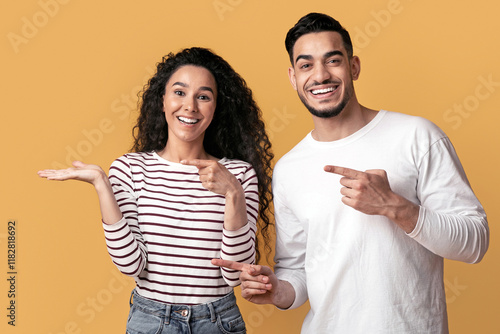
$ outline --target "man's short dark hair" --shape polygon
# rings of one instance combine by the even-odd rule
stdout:
[[[293,66],[293,49],[296,42],[300,37],[306,34],[327,31],[331,31],[339,33],[342,37],[343,43],[349,58],[353,56],[353,48],[350,36],[347,30],[335,19],[325,14],[317,13],[309,13],[300,19],[287,33],[285,41],[285,46],[290,58],[291,63]]]

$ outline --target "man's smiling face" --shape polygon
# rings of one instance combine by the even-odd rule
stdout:
[[[289,77],[293,87],[297,90],[299,97],[309,111],[315,116],[322,118],[328,118],[336,116],[343,110],[354,94],[353,80],[357,79],[359,72],[359,59],[355,57],[349,58],[340,34],[336,32],[326,31],[315,33],[311,33],[301,36],[296,42],[293,49],[293,65],[289,70]]]

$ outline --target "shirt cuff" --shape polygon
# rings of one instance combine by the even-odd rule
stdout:
[[[279,280],[287,281],[291,284],[295,292],[295,298],[292,304],[288,308],[284,309],[278,307],[278,309],[283,310],[289,310],[297,308],[304,304],[308,300],[308,296],[307,289],[305,282],[299,277],[293,273],[281,272],[277,272],[276,274]]]
[[[410,233],[407,233],[408,236],[412,238],[416,238],[419,234],[421,231],[423,227],[426,214],[426,211],[424,207],[422,206],[420,206],[419,211],[419,215],[416,226],[414,228]]]
[[[223,227],[223,234],[228,237],[235,237],[240,236],[245,234],[249,231],[250,227],[250,226],[249,222],[242,227],[236,230],[228,230]]]
[[[126,221],[125,217],[122,217],[118,222],[111,224],[107,224],[102,221],[103,227],[107,232],[113,232],[119,230],[125,225],[126,225]]]

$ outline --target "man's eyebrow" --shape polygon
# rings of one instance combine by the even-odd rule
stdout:
[[[338,50],[335,50],[325,53],[324,58],[327,58],[338,55],[342,56],[344,55],[342,51]]]
[[[342,51],[338,50],[335,50],[325,53],[323,57],[326,58],[327,58],[338,55],[342,56],[344,55]],[[307,60],[311,60],[314,58],[310,55],[303,55],[301,54],[300,56],[299,54],[295,60],[295,64],[296,63],[301,59]]]
[[[313,57],[310,55],[300,55],[295,59],[295,63],[297,63],[300,59],[311,60]]]

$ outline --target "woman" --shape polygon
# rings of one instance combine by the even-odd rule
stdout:
[[[245,326],[231,289],[239,283],[239,273],[211,265],[211,258],[220,258],[249,263],[259,259],[256,234],[257,224],[268,248],[268,239],[271,161],[273,157],[260,112],[245,81],[222,58],[204,48],[191,48],[164,57],[156,72],[144,89],[138,122],[134,129],[133,153],[126,154],[112,162],[108,178],[100,167],[76,162],[71,169],[39,171],[39,175],[50,180],[80,180],[92,183],[98,193],[108,252],[121,273],[135,277],[136,283],[127,326],[127,333],[245,333]]]

